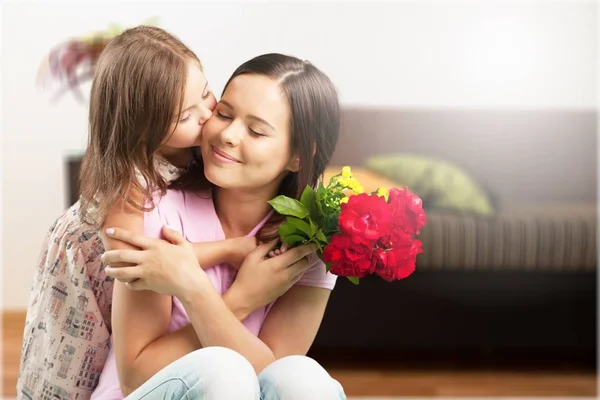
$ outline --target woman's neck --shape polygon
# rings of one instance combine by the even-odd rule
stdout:
[[[244,236],[251,232],[265,217],[272,208],[267,202],[270,198],[263,193],[251,193],[239,190],[229,190],[221,188],[213,188],[213,199],[216,212],[226,237],[231,238]]]

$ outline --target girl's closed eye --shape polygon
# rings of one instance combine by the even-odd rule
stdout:
[[[219,118],[224,119],[231,119],[231,117],[227,115],[222,113],[222,112],[219,111],[216,113]]]
[[[180,119],[180,122],[187,122],[185,121],[189,120],[191,113],[189,112],[185,112],[187,113],[184,113]]]

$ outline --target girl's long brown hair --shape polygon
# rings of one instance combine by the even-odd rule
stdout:
[[[137,209],[147,210],[147,205],[152,206],[152,196],[157,192],[163,195],[168,184],[155,168],[156,156],[159,147],[173,131],[181,109],[189,61],[200,63],[196,55],[176,37],[159,28],[150,26],[139,26],[127,30],[109,42],[98,59],[92,84],[89,109],[89,138],[87,150],[83,158],[80,174],[80,216],[82,220],[95,226],[99,226],[111,208],[126,201],[131,202]],[[136,196],[137,201],[132,198],[131,193],[141,193],[141,199]]]

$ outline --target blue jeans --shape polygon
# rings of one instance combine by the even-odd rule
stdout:
[[[221,347],[207,347],[189,354],[174,362],[160,371],[127,397],[126,400],[285,400],[346,400],[342,386],[335,380],[313,359],[303,356],[289,356],[277,360],[267,367],[257,376],[250,362],[235,351]]]

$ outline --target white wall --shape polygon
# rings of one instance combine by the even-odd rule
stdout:
[[[68,37],[104,28],[111,22],[133,26],[156,15],[159,25],[181,37],[204,61],[207,75],[215,92],[219,94],[226,79],[236,66],[250,57],[266,52],[283,52],[309,59],[331,76],[338,86],[343,104],[375,106],[427,107],[512,108],[536,107],[587,108],[596,107],[597,35],[597,11],[595,2],[570,1],[498,2],[475,0],[470,2],[428,1],[369,3],[271,3],[150,3],[140,2],[124,4],[106,3],[102,5],[67,3],[61,8],[54,3],[11,3],[3,5],[2,78],[2,219],[3,304],[8,308],[26,307],[30,283],[44,232],[64,208],[63,158],[67,151],[84,149],[86,139],[86,108],[67,95],[56,105],[48,104],[48,95],[34,86],[39,62],[51,47]]]

